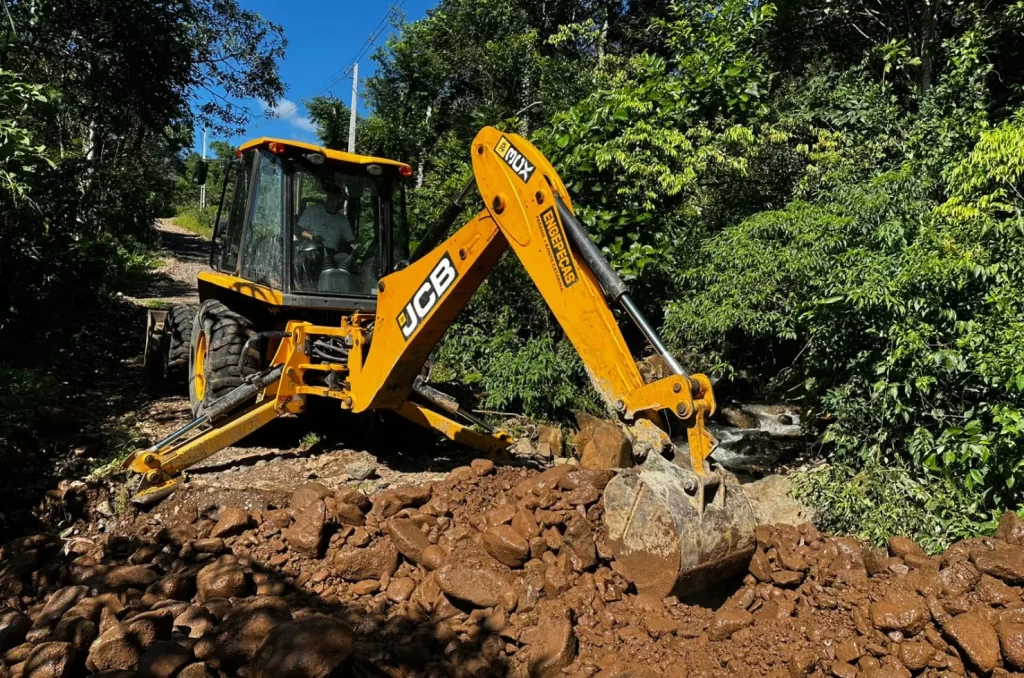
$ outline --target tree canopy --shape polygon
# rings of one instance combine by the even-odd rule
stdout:
[[[695,1],[443,0],[423,19],[406,25],[377,53],[378,69],[366,87],[374,111],[359,136],[373,151],[415,163],[418,177],[409,204],[415,227],[428,223],[469,174],[467,145],[481,125],[494,124],[528,135],[548,154],[572,191],[581,219],[675,349],[696,369],[710,370],[726,391],[801,403],[810,434],[833,463],[825,471],[801,476],[800,491],[821,508],[824,523],[879,539],[894,531],[910,531],[935,546],[989,524],[996,511],[1021,505],[1024,476],[1024,393],[1021,288],[1022,211],[1020,141],[1023,130],[1021,44],[1024,13],[1019,2],[954,0],[882,3],[861,0]],[[590,408],[585,372],[516,262],[506,257],[442,345],[435,374],[471,385],[486,405],[557,417],[568,408]]]

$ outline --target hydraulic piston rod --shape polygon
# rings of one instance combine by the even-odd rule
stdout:
[[[559,194],[555,192],[555,200],[560,218],[577,253],[583,258],[594,273],[604,293],[610,300],[618,302],[638,327],[655,350],[664,360],[674,374],[690,378],[686,372],[663,343],[656,331],[630,297],[625,284],[588,236],[585,229],[565,203]]]

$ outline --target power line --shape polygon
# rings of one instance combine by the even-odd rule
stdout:
[[[341,70],[313,90],[302,96],[295,102],[275,112],[274,118],[266,119],[259,122],[251,128],[250,132],[255,131],[272,120],[282,118],[298,110],[299,102],[330,90],[336,85],[351,77],[354,64],[361,60],[380,36],[383,28],[389,20],[397,14],[405,4],[406,0],[399,0],[396,4],[391,5],[376,27],[368,36],[353,58],[349,62],[349,66]]]

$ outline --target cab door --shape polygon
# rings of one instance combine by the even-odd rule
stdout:
[[[253,174],[253,167],[256,154],[254,150],[243,153],[240,159],[229,164],[226,172],[218,214],[213,236],[210,264],[215,270],[237,276],[244,224],[248,210],[248,202]]]

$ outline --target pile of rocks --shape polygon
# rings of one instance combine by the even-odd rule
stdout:
[[[391,488],[371,498],[352,489],[309,482],[283,498],[253,506],[199,506],[195,497],[175,497],[162,507],[165,525],[143,515],[119,536],[67,542],[42,534],[0,548],[0,676],[42,677],[87,675],[160,677],[241,676],[421,675],[614,676],[880,676],[1005,675],[1024,668],[1024,529],[1014,514],[1006,514],[995,537],[957,543],[942,556],[928,557],[912,541],[894,537],[886,548],[872,549],[849,537],[825,537],[812,526],[760,526],[748,575],[717,610],[639,595],[618,569],[601,533],[602,491],[614,472],[565,464],[540,472],[477,460],[434,484]]]

